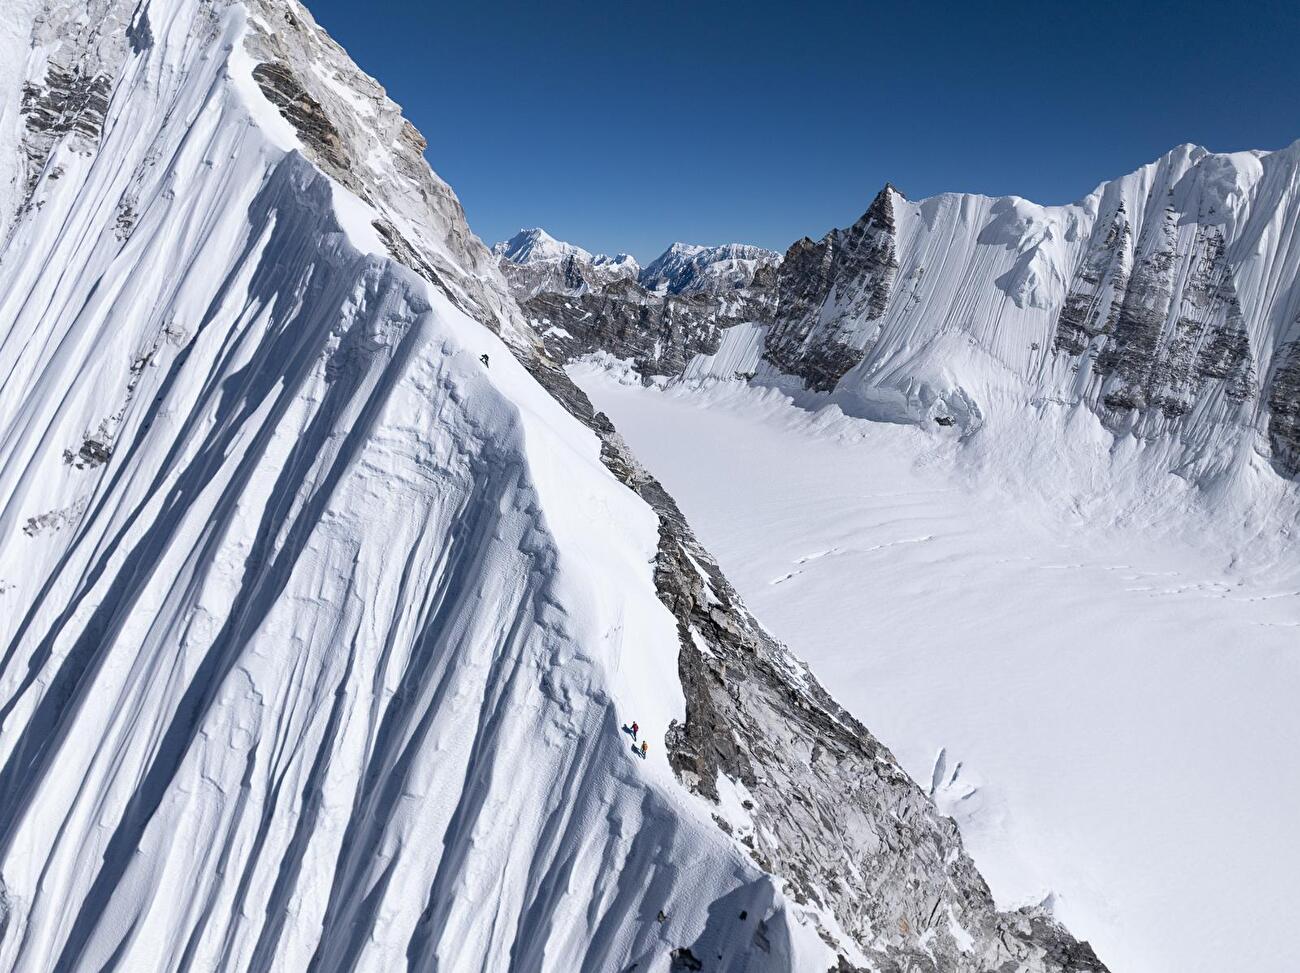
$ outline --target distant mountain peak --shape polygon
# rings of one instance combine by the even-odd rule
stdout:
[[[702,290],[713,291],[733,290],[749,286],[756,272],[764,266],[774,266],[780,263],[783,255],[755,245],[735,243],[709,246],[679,242],[674,243],[642,270],[639,279],[643,287],[653,292],[677,294]]]

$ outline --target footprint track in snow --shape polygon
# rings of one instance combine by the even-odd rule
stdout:
[[[833,547],[826,550],[811,553],[797,559],[794,563],[800,565],[838,553],[839,547]]]

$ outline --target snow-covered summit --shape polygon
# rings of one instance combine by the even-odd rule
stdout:
[[[497,243],[492,249],[493,253],[519,264],[553,262],[574,258],[591,265],[630,267],[637,273],[641,268],[630,254],[623,253],[613,256],[592,253],[571,243],[557,240],[541,228],[521,229],[521,230],[508,240]]]
[[[760,269],[778,266],[782,258],[780,254],[757,246],[734,243],[715,246],[705,246],[676,242],[641,271],[639,278],[641,285],[651,292],[676,294],[699,292],[720,293],[750,287]]]
[[[631,255],[623,253],[613,256],[592,253],[573,244],[558,240],[539,227],[521,230],[508,240],[497,243],[492,249],[515,296],[522,302],[542,291],[574,295],[600,290],[617,280],[635,280],[641,268]]]

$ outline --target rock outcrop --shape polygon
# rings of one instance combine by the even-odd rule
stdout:
[[[1057,320],[1054,342],[1055,349],[1075,356],[1081,355],[1098,336],[1113,334],[1132,268],[1132,233],[1122,200],[1110,219],[1104,222],[1105,231],[1100,239],[1090,244],[1075,276]]]
[[[618,281],[599,290],[574,296],[546,291],[522,302],[521,308],[545,344],[548,354],[557,361],[568,361],[599,351],[630,362],[641,376],[678,376],[695,355],[715,353],[723,330],[744,321],[762,319],[769,311],[767,292],[749,290],[733,293],[727,300],[706,292],[655,295],[630,281]]]
[[[848,230],[833,230],[816,243],[805,237],[791,246],[780,267],[776,310],[765,344],[765,359],[780,370],[803,379],[811,390],[828,391],[863,358],[871,327],[886,312],[898,271],[896,231],[893,214],[894,187],[886,185],[860,219]]]
[[[1289,341],[1277,354],[1275,369],[1269,386],[1268,405],[1269,410],[1268,431],[1274,465],[1283,475],[1294,477],[1300,474],[1300,340]]]
[[[713,353],[718,347],[721,331],[737,323],[767,319],[775,298],[775,266],[779,256],[761,248],[734,244],[711,248],[675,244],[642,271],[631,257],[596,255],[533,228],[493,247],[510,291],[545,344],[548,354],[557,361],[567,361],[599,351],[630,362],[641,376],[677,376],[695,355]]]

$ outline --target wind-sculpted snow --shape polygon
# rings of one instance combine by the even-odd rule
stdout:
[[[389,258],[356,201],[280,140],[272,106],[256,103],[242,8],[151,3],[151,46],[124,59],[95,155],[59,140],[2,257],[0,573],[0,967],[13,970],[562,969],[665,968],[672,949],[724,952],[764,935],[757,967],[793,969],[799,935],[777,886],[675,790],[663,752],[637,761],[617,727],[629,709],[662,732],[677,707],[675,625],[656,599],[649,566],[657,538],[654,515],[600,465],[597,441],[531,380],[485,323],[468,318],[445,293],[473,295],[473,282],[444,254],[444,287],[435,287]],[[126,240],[117,232],[117,200],[130,196],[137,217]],[[96,463],[68,464],[97,435]]]
[[[1116,437],[1162,442],[1162,463],[1202,479],[1261,454],[1287,477],[1300,471],[1278,431],[1300,410],[1275,353],[1300,309],[1297,273],[1300,268],[1300,149],[1300,143],[1279,151],[1216,155],[1188,145],[1066,207],[1041,207],[1021,199],[950,195],[914,202],[893,193],[888,249],[862,267],[828,264],[834,233],[819,245],[796,243],[782,265],[782,287],[765,344],[765,359],[780,373],[795,376],[810,390],[827,393],[850,414],[892,421],[954,425],[967,437],[979,430],[985,410],[1028,401],[1092,411]],[[855,229],[881,207],[879,196]],[[761,380],[782,382],[774,372]]]
[[[91,6],[48,0],[0,50],[24,58],[16,85],[45,77],[56,56],[68,77],[105,77],[106,87],[44,99],[39,128],[9,127],[23,178],[0,257],[0,966],[7,970],[652,970],[783,971],[904,962],[940,969],[1100,970],[1092,953],[1041,914],[998,915],[952,828],[873,740],[749,617],[669,499],[543,351],[449,190],[419,158],[425,141],[296,3],[98,0]],[[620,726],[636,718],[650,751],[637,758]],[[75,106],[75,122],[53,124],[54,105]]]

